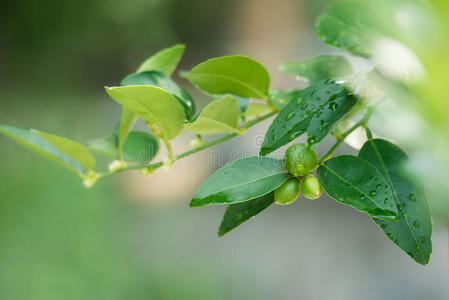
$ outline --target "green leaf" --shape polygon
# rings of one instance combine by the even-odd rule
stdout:
[[[170,76],[176,68],[184,52],[185,46],[181,44],[177,44],[169,48],[164,49],[158,52],[143,62],[141,66],[138,68],[137,73],[156,70],[164,73],[165,75]]]
[[[427,264],[429,260],[432,249],[431,237],[432,227],[431,217],[425,194],[421,185],[410,179],[404,172],[404,166],[409,160],[406,154],[399,148],[395,145],[385,140],[377,139],[371,139],[366,142],[360,151],[359,156],[366,160],[374,166],[386,177],[388,184],[393,192],[393,200],[398,210],[398,221],[393,223],[377,219],[373,219],[393,242],[413,258],[417,262],[421,264]]]
[[[290,101],[294,99],[296,100],[301,94],[301,90],[295,90],[285,91],[278,89],[270,89],[269,92],[269,97],[271,102],[280,110],[282,110]]]
[[[123,147],[123,159],[130,162],[136,162],[140,164],[145,164],[151,161],[157,153],[159,146],[157,138],[148,132],[135,131],[129,133]],[[94,141],[89,144],[89,148],[99,153],[115,159],[119,159],[118,148],[118,136],[115,132],[112,136],[102,139]]]
[[[121,83],[121,86],[140,85],[152,86],[159,87],[165,90],[173,95],[179,103],[183,106],[187,119],[189,120],[193,118],[195,113],[195,105],[193,100],[189,94],[185,91],[170,78],[163,73],[159,71],[145,71],[147,72],[136,73],[128,75]]]
[[[244,114],[244,115],[246,119],[258,116],[262,116],[267,114],[273,111],[271,107],[265,103],[250,102],[250,103],[247,109]]]
[[[373,166],[359,157],[345,155],[332,158],[320,165],[317,171],[317,176],[320,183],[327,194],[337,201],[343,204],[348,205],[362,212],[365,212],[374,217],[389,220],[395,220],[397,217],[397,212],[393,200],[392,192],[385,177]]]
[[[207,105],[191,123],[185,123],[184,127],[189,131],[196,134],[202,134],[206,135],[211,134],[218,134],[228,132],[233,132],[239,134],[244,133],[244,130],[238,129],[238,121],[240,117],[240,111],[236,100],[232,96],[227,96],[221,99],[213,101]]]
[[[371,40],[372,38],[365,20],[369,20],[369,13],[366,7],[363,3],[352,1],[347,1],[333,5],[318,17],[315,28],[321,40],[329,45],[347,50],[356,55],[368,58],[372,55],[373,51],[371,47]]]
[[[187,74],[187,78],[196,86],[203,91],[214,95],[233,94],[247,98],[267,99],[268,90],[270,79],[267,71],[263,66],[251,58],[244,56],[226,56],[208,60],[196,66]]]
[[[274,190],[287,180],[289,176],[283,169],[283,161],[267,157],[249,157],[236,160],[226,165],[217,171],[202,184],[194,196],[190,204],[191,207],[195,207],[215,204],[238,203],[254,199],[264,195]]]
[[[175,137],[182,131],[185,118],[185,114],[183,109],[174,96],[161,88],[150,86],[126,86],[122,87],[106,87],[106,91],[114,100],[141,117],[152,127],[155,125],[160,132],[155,133],[167,142]],[[156,131],[155,128],[151,128]]]
[[[342,118],[356,103],[357,99],[342,86],[331,80],[316,82],[298,94],[296,99],[292,99],[287,106],[282,109],[267,131],[260,153],[264,156],[295,139],[307,131],[309,135],[309,142],[312,144],[320,142],[332,129],[336,122]]]
[[[306,78],[310,82],[314,82],[326,79],[336,79],[348,75],[352,73],[352,67],[345,57],[333,55],[324,55],[297,62],[286,62],[280,66],[280,71],[296,76]]]
[[[256,199],[239,203],[229,205],[225,213],[218,232],[218,235],[221,236],[232,230],[244,222],[248,220],[258,214],[271,205],[274,201],[274,194],[275,193],[271,192]]]
[[[68,139],[51,134],[32,129],[26,129],[4,125],[0,125],[0,132],[29,148],[49,158],[53,159],[65,167],[81,175],[85,174],[85,171],[92,171],[95,166],[95,159],[88,149],[81,144]]]
[[[118,133],[117,138],[117,143],[118,159],[123,159],[123,152],[122,150],[129,133],[134,125],[137,119],[137,116],[130,110],[124,107],[123,106],[120,120]]]

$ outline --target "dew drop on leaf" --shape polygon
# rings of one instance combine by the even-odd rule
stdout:
[[[382,224],[381,227],[382,229],[386,229],[387,227],[387,225],[386,224]]]
[[[312,145],[317,142],[317,140],[315,136],[314,135],[310,135],[312,136],[309,136],[307,141],[309,145]]]
[[[414,227],[419,227],[420,225],[421,224],[417,221],[414,221],[413,224]]]
[[[409,197],[409,198],[411,201],[416,202],[416,196],[414,194],[410,194]]]
[[[304,98],[299,98],[296,100],[296,104],[301,104],[304,100]]]
[[[290,120],[295,116],[295,112],[290,112],[285,118],[286,121]]]
[[[302,111],[303,110],[307,109],[308,105],[307,103],[303,103],[301,106]]]
[[[419,240],[423,243],[426,241],[426,237],[423,237]]]
[[[377,195],[377,192],[375,190],[371,190],[373,191],[370,191],[369,195],[373,197]]]

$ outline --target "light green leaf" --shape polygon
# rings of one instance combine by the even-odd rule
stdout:
[[[336,79],[348,75],[352,73],[352,67],[347,59],[341,56],[331,55],[324,55],[297,62],[289,62],[283,63],[280,67],[280,71],[285,73],[304,78],[310,82],[314,82],[325,79]]]
[[[236,160],[226,165],[217,171],[202,184],[194,196],[190,204],[191,207],[195,207],[216,204],[238,203],[254,199],[269,193],[278,187],[290,177],[283,169],[283,161],[268,157],[248,157]]]
[[[268,90],[270,81],[268,73],[263,66],[251,58],[244,56],[225,56],[208,60],[195,67],[187,74],[187,78],[196,86],[200,89],[208,93],[215,95],[232,94],[247,98],[267,99]]]
[[[374,217],[393,221],[397,219],[397,212],[393,200],[392,192],[385,177],[373,166],[364,160],[355,156],[343,155],[328,160],[318,167],[317,174],[318,180],[327,194],[337,201],[343,204],[348,205],[362,212],[365,212]]]
[[[377,139],[370,139],[365,144],[360,151],[359,156],[369,162],[375,167],[386,177],[388,184],[393,192],[393,202],[396,206],[398,210],[398,221],[393,223],[377,219],[373,219],[392,241],[413,258],[417,262],[421,264],[427,264],[429,260],[432,249],[431,237],[432,227],[432,223],[429,209],[424,191],[421,185],[415,181],[410,179],[404,172],[404,166],[409,160],[406,154],[399,148],[395,145],[385,140]]]
[[[332,6],[319,16],[316,23],[316,30],[321,40],[329,45],[347,50],[356,55],[369,58],[373,52],[371,44],[372,36],[366,23],[369,18],[369,13],[364,3],[353,1],[345,1]]]
[[[65,167],[81,175],[93,170],[95,166],[95,159],[88,149],[81,144],[65,138],[31,129],[26,129],[4,125],[0,125],[0,132],[4,134],[25,146],[43,155],[56,161]]]
[[[244,222],[248,220],[261,212],[269,206],[274,202],[274,192],[271,192],[256,199],[239,203],[229,205],[225,213],[218,232],[218,235],[221,236],[232,230]]]
[[[267,114],[273,111],[271,107],[269,105],[262,103],[254,102],[250,102],[250,103],[244,114],[245,118],[252,118],[258,116],[262,116]]]
[[[213,101],[207,105],[191,123],[185,123],[184,127],[189,131],[196,134],[218,134],[228,132],[233,132],[239,134],[244,133],[244,130],[238,129],[238,122],[240,115],[239,107],[236,100],[232,96],[227,96],[221,99]]]
[[[155,70],[163,72],[165,75],[170,76],[176,68],[185,50],[185,46],[181,44],[177,44],[169,48],[164,49],[158,52],[143,62],[142,65],[138,68],[137,73]]]
[[[175,137],[182,131],[185,118],[185,114],[183,109],[174,96],[161,88],[149,86],[126,86],[122,87],[106,87],[106,91],[114,100],[141,117],[151,126],[155,133],[167,142]],[[158,128],[153,128],[154,124]]]
[[[159,147],[157,138],[148,132],[132,131],[127,137],[123,147],[123,159],[130,162],[136,162],[140,164],[145,164],[151,161],[157,153]],[[115,159],[119,159],[118,150],[118,137],[115,132],[112,136],[89,143],[89,148],[96,152],[110,157]]]

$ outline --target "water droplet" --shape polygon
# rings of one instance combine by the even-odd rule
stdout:
[[[393,241],[395,242],[394,243],[397,245],[399,245],[399,241],[397,239]]]
[[[393,238],[391,233],[387,233],[387,237],[391,239]]]
[[[381,184],[377,184],[376,187],[376,189],[380,189],[382,185]]]
[[[421,250],[420,246],[417,246],[416,249],[418,251],[420,251]]]
[[[285,118],[286,121],[290,120],[295,116],[295,112],[290,112]]]
[[[331,111],[336,111],[338,107],[338,104],[334,102],[331,102],[329,105],[329,109],[333,110]]]
[[[416,196],[414,194],[410,194],[409,197],[409,198],[411,201],[416,202]]]
[[[420,187],[417,191],[418,194],[422,195],[424,192],[425,191],[421,188]]]
[[[386,229],[387,227],[387,225],[386,224],[382,224],[381,227],[382,229]]]
[[[298,132],[294,132],[290,134],[290,138],[291,140],[295,139],[302,134],[300,133],[302,132],[296,131]],[[301,155],[300,156],[301,158]]]
[[[423,237],[419,240],[423,243],[426,241],[426,237]]]
[[[301,106],[302,111],[303,110],[307,109],[308,105],[307,103],[303,103]]]
[[[317,140],[315,136],[313,135],[312,135],[308,137],[307,141],[309,145],[312,145],[317,142]]]
[[[384,200],[384,204],[387,204],[389,202],[388,198],[385,198]]]
[[[414,221],[413,224],[414,227],[419,227],[420,225],[421,224],[417,221]]]
[[[374,190],[373,190],[369,192],[369,195],[373,197],[377,195],[377,192]]]
[[[304,98],[299,98],[296,100],[296,104],[298,104],[298,105],[302,103],[304,100]]]

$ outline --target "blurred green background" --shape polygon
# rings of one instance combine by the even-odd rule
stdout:
[[[367,216],[324,197],[314,202],[302,199],[287,207],[273,207],[224,237],[218,239],[216,232],[225,207],[189,208],[188,202],[201,181],[227,161],[242,155],[255,154],[268,124],[264,122],[250,131],[248,135],[232,140],[210,151],[176,163],[172,171],[158,170],[153,176],[144,177],[131,173],[105,179],[89,190],[85,189],[78,178],[56,165],[0,136],[0,299],[28,300],[79,299],[111,300],[116,299],[394,299],[449,299],[449,266],[447,230],[437,223],[433,235],[434,249],[429,266],[419,266],[394,246]],[[277,71],[277,65],[284,61],[337,51],[322,44],[314,35],[313,25],[316,15],[331,1],[321,0],[247,0],[243,1],[109,0],[100,1],[6,0],[0,10],[0,123],[35,128],[85,142],[109,134],[118,120],[121,108],[104,94],[103,86],[117,84],[144,59],[160,49],[181,42],[188,46],[179,69],[188,69],[210,57],[229,54],[246,54],[265,64],[271,75],[273,87],[290,88],[299,84]],[[208,101],[184,81],[175,75],[175,79],[196,97],[201,108]],[[189,147],[190,134],[182,134],[173,144],[179,152]],[[340,152],[355,153],[347,145]]]

